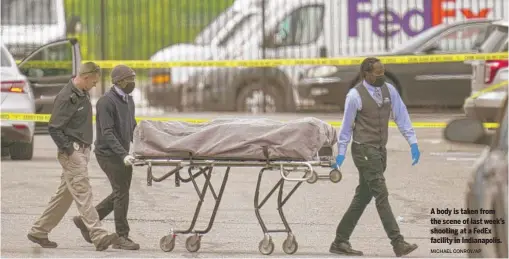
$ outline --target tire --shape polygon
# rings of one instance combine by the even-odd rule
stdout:
[[[263,99],[255,100],[256,103],[249,108],[246,103],[247,103],[249,98],[253,97],[255,93],[257,97],[264,93],[264,88],[262,83],[254,82],[249,84],[242,87],[239,92],[236,99],[236,110],[240,112],[249,112],[254,113],[259,112],[263,112]],[[286,108],[285,100],[283,92],[280,87],[269,82],[266,86],[266,101],[267,113],[276,112],[286,112],[285,106]]]
[[[17,142],[12,144],[9,148],[10,155],[12,160],[31,160],[33,156],[34,146],[33,136],[32,141],[29,143]]]

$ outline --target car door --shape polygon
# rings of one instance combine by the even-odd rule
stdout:
[[[430,63],[406,65],[407,72],[402,74],[407,78],[401,78],[400,82],[404,84],[406,101],[412,105],[437,106],[461,106],[470,93],[471,67],[460,60],[459,62]],[[455,26],[441,33],[424,44],[420,48],[415,51],[415,55],[466,54],[476,53],[479,45],[485,37],[486,31],[490,23],[478,23],[476,24],[466,24]]]
[[[81,61],[80,44],[75,38],[51,42],[40,47],[31,53],[18,64],[20,72],[26,76],[29,81],[34,93],[36,113],[41,114],[50,114],[52,110],[55,97],[60,91],[77,73],[79,65]]]

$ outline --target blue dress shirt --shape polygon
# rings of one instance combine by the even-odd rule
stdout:
[[[338,138],[338,155],[345,155],[349,143],[352,135],[354,121],[358,111],[362,109],[362,103],[360,95],[356,89],[351,88],[346,97],[344,115]],[[392,114],[391,114],[394,121],[397,125],[401,133],[410,145],[417,142],[416,134],[412,126],[406,106],[402,100],[397,90],[393,85],[386,83],[390,94],[391,102]],[[365,81],[363,81],[363,85],[376,102],[374,95],[376,87],[369,84]]]

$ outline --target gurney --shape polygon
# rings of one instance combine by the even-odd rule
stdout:
[[[340,182],[342,178],[341,171],[334,169],[327,174],[319,174],[315,169],[321,167],[330,168],[335,159],[336,131],[332,126],[316,118],[308,117],[287,122],[265,119],[218,119],[207,123],[197,124],[182,122],[166,122],[145,120],[140,122],[134,131],[133,144],[133,152],[136,166],[147,166],[147,185],[152,186],[153,181],[160,182],[174,175],[176,188],[182,183],[192,182],[199,198],[190,226],[183,230],[171,230],[160,239],[160,248],[167,253],[175,248],[175,239],[178,234],[193,234],[187,238],[185,246],[189,252],[199,251],[202,236],[210,231],[221,201],[230,170],[234,167],[260,167],[254,198],[254,210],[264,235],[263,239],[259,242],[259,252],[265,255],[271,254],[275,248],[270,234],[280,232],[287,233],[287,237],[282,246],[284,253],[293,254],[298,250],[298,243],[284,215],[283,206],[304,181],[311,184],[326,178],[334,183]],[[268,229],[260,214],[260,210],[277,189],[277,207],[284,229]],[[216,202],[206,228],[202,230],[195,229],[195,225],[208,188]],[[269,171],[279,171],[281,177],[264,199],[260,199],[260,187],[263,174]],[[226,167],[219,191],[212,186],[211,179],[214,167]],[[174,168],[167,173],[157,178],[152,171],[154,166],[166,166]],[[285,181],[298,182],[284,198],[283,189]],[[205,182],[200,189],[195,179],[204,175]],[[300,173],[302,177],[290,177],[290,173]]]

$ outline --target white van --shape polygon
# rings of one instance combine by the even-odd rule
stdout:
[[[0,0],[1,14],[0,35],[10,53],[17,59],[25,56],[32,51],[47,43],[66,38],[66,32],[74,32],[76,24],[73,24],[69,29],[66,23],[64,7],[64,0]]]
[[[227,57],[228,53],[231,49],[225,47],[228,42],[238,41],[239,38],[245,40],[245,32],[250,30],[251,26],[257,26],[261,20],[261,3],[268,0],[236,0],[233,5],[223,12],[215,19],[198,35],[193,43],[176,44],[160,50],[150,57],[150,61],[175,61],[208,60],[217,59],[221,57]],[[175,67],[164,69],[152,69],[149,73],[152,78],[151,84],[144,87],[145,96],[150,106],[155,107],[159,106],[177,108],[180,101],[180,95],[179,90],[182,84],[186,83],[189,76],[198,70],[207,68],[179,67]]]

